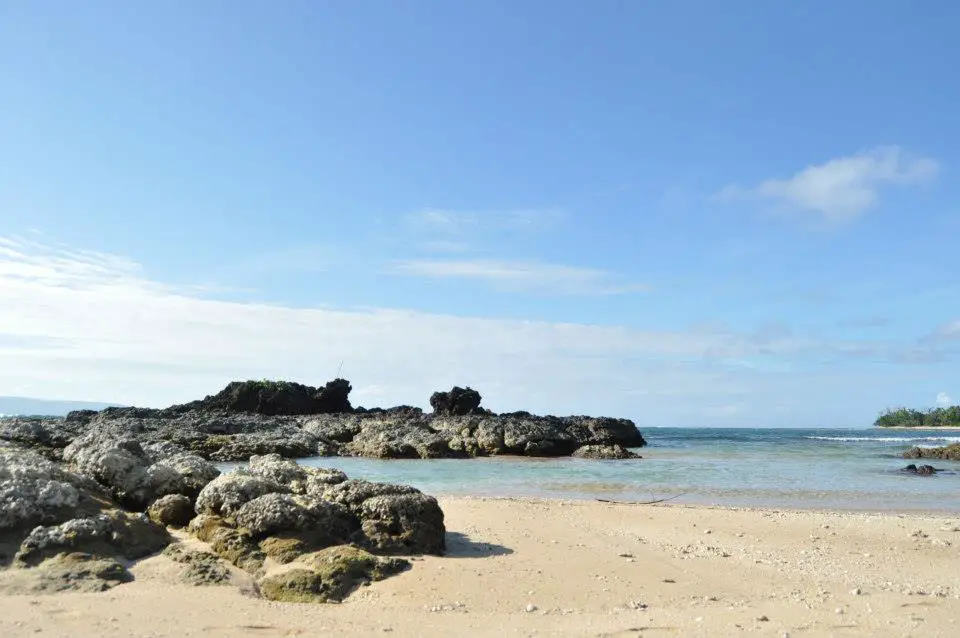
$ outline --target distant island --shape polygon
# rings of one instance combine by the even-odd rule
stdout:
[[[960,406],[952,406],[929,409],[925,411],[901,407],[894,409],[888,409],[876,419],[874,425],[878,427],[932,428],[949,427],[960,428]]]
[[[63,416],[72,411],[89,409],[98,411],[110,407],[119,407],[119,404],[96,402],[68,400],[52,400],[13,396],[0,396],[0,416]]]

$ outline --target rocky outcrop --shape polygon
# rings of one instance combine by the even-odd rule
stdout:
[[[63,449],[75,438],[81,434],[82,430],[79,423],[65,419],[54,419],[38,417],[15,417],[0,419],[0,440],[28,448],[50,458],[57,460],[61,457]]]
[[[0,590],[9,593],[53,593],[61,591],[93,592],[107,589],[132,579],[123,562],[138,559],[160,551],[171,540],[167,530],[143,516],[123,511],[111,492],[92,477],[82,473],[77,466],[63,464],[40,456],[36,451],[7,444],[0,445],[0,548],[2,565],[13,564],[10,568],[0,571]]]
[[[196,512],[200,514],[210,514],[220,516],[232,516],[245,504],[259,497],[273,493],[288,493],[290,488],[253,473],[248,468],[221,475],[209,483],[197,497],[196,506]]]
[[[157,500],[148,507],[147,512],[149,519],[161,525],[169,527],[180,528],[187,526],[195,514],[193,504],[188,497],[180,494],[165,495]]]
[[[914,447],[903,453],[903,457],[909,459],[919,459],[924,458],[960,461],[960,443],[954,443],[947,446],[931,448]]]
[[[929,476],[933,475],[938,471],[932,465],[920,465],[910,464],[901,469],[903,472],[920,476]]]
[[[165,528],[151,521],[144,516],[131,514],[118,510],[109,510],[92,517],[72,519],[58,525],[36,527],[23,540],[15,557],[16,563],[26,566],[38,565],[44,560],[64,552],[78,552],[101,556],[116,556],[130,560],[142,558],[158,552],[169,544],[171,537]]]
[[[436,414],[451,416],[462,416],[476,413],[480,411],[481,395],[476,390],[454,386],[449,392],[435,392],[430,398],[430,404]]]
[[[317,437],[327,455],[354,456],[373,458],[462,458],[500,455],[565,456],[586,445],[619,445],[625,448],[645,446],[646,442],[631,421],[623,419],[582,417],[539,417],[526,414],[449,416],[425,415],[421,413],[383,411],[349,415],[329,415],[313,417],[304,422],[303,429]]]
[[[383,555],[442,554],[445,546],[444,516],[435,499],[411,487],[349,480],[340,470],[304,467],[277,454],[253,456],[246,468],[223,474],[178,442],[157,440],[142,444],[131,436],[121,436],[97,414],[71,417],[87,419],[87,430],[64,447],[60,463],[21,446],[0,443],[0,568],[0,593],[39,593],[63,591],[99,592],[131,580],[126,564],[161,552],[181,566],[180,580],[199,586],[232,582],[231,564],[254,577],[265,596],[278,600],[340,601],[356,588],[410,567],[408,561]],[[175,545],[167,527],[184,527],[210,550],[198,551]],[[149,432],[153,411],[126,411],[132,431]],[[290,567],[278,573],[268,559]]]
[[[263,596],[270,600],[289,602],[322,602],[341,601],[358,588],[401,572],[411,567],[408,561],[395,558],[382,558],[348,545],[329,548],[306,556],[300,562],[305,566],[267,577],[260,581],[259,586]]]
[[[441,554],[445,549],[445,531],[443,514],[436,500],[409,486],[376,483],[360,480],[350,480],[328,487],[323,494],[323,498],[346,507],[360,522],[360,530],[352,537],[356,543],[378,553],[408,554]]]
[[[586,445],[581,447],[574,451],[573,456],[577,458],[600,460],[615,460],[638,459],[642,457],[617,444],[611,445]]]
[[[147,454],[136,439],[129,436],[119,437],[103,430],[92,430],[71,442],[63,451],[63,458],[81,473],[90,477],[110,490],[115,498],[125,507],[141,511],[158,498],[171,494],[182,494],[194,497],[210,479],[218,475],[219,471],[207,461],[195,455],[180,453],[156,461]]]
[[[294,383],[267,381],[233,382],[219,393],[194,402],[162,409],[120,408],[70,413],[67,418],[28,421],[0,419],[0,437],[38,450],[53,459],[61,455],[111,489],[123,502],[140,509],[166,493],[182,493],[193,498],[212,476],[212,467],[202,465],[200,460],[237,461],[274,453],[286,458],[318,456],[359,456],[373,458],[461,458],[499,455],[564,456],[586,446],[642,447],[646,443],[632,421],[612,418],[536,416],[524,411],[498,415],[480,407],[481,395],[470,387],[434,393],[430,400],[434,412],[429,414],[409,406],[387,409],[352,409],[349,401],[350,383],[338,378],[319,388]]]
[[[38,525],[58,524],[80,515],[91,514],[111,505],[110,497],[95,481],[64,469],[58,464],[42,457],[33,451],[14,447],[0,447],[0,534],[29,530]]]
[[[185,549],[180,543],[170,545],[163,551],[163,555],[175,562],[181,564],[183,568],[178,575],[181,582],[196,586],[223,585],[229,584],[232,578],[231,570],[215,555],[208,552]]]
[[[54,594],[64,592],[97,593],[133,580],[133,576],[125,567],[115,560],[77,552],[58,554],[38,567],[30,569],[11,569],[0,574],[0,593],[19,595]]]
[[[190,524],[189,530],[201,540],[208,542],[216,553],[242,569],[257,573],[268,555],[281,563],[288,563],[307,553],[335,545],[350,543],[378,554],[442,554],[445,548],[445,529],[443,513],[435,499],[412,487],[348,479],[339,472],[299,466],[275,456],[257,459],[249,467],[220,476],[209,484],[197,498],[196,509],[199,514]]]
[[[287,381],[239,381],[230,383],[218,394],[209,396],[199,401],[169,408],[167,412],[209,411],[242,412],[271,416],[350,412],[352,408],[348,396],[352,388],[347,380],[338,378],[318,388]]]

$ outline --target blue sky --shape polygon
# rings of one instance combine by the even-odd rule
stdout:
[[[361,404],[425,403],[431,390],[456,383],[477,386],[492,409],[624,415],[646,425],[866,426],[887,405],[931,406],[960,398],[960,285],[955,264],[960,226],[957,126],[960,6],[950,2],[557,2],[481,2],[206,2],[126,3],[0,2],[0,356],[0,394],[163,405],[202,396],[234,378],[284,377],[320,384],[343,366]]]

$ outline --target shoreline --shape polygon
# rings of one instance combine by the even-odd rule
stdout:
[[[790,505],[741,505],[691,502],[687,503],[677,500],[655,503],[568,497],[509,496],[450,494],[437,491],[434,495],[439,500],[462,501],[499,502],[497,501],[533,504],[546,506],[555,505],[588,505],[630,507],[663,507],[700,510],[765,513],[836,515],[893,516],[902,518],[913,517],[918,518],[939,517],[960,519],[960,507],[956,510],[921,509],[885,509],[826,507],[798,507]]]
[[[960,515],[862,513],[687,505],[683,504],[625,505],[590,501],[504,497],[440,497],[448,534],[448,555],[414,558],[408,571],[360,589],[340,604],[273,603],[253,597],[234,586],[196,588],[176,583],[178,567],[165,556],[154,556],[132,566],[136,581],[98,594],[68,594],[2,597],[1,635],[137,636],[301,636],[314,635],[469,636],[538,635],[601,636],[736,635],[747,630],[761,635],[848,636],[906,635],[953,636],[960,616],[960,573],[950,567],[960,561]]]
[[[873,426],[869,429],[878,430],[909,430],[932,431],[960,431],[960,426],[940,426],[922,427],[900,426]]]

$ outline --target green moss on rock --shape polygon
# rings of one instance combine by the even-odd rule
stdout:
[[[187,584],[198,586],[229,584],[232,574],[223,561],[213,554],[203,551],[194,551],[185,549],[179,544],[171,544],[162,553],[172,560],[185,566],[184,570],[179,575],[181,581]]]
[[[120,584],[132,581],[133,577],[125,567],[113,559],[103,558],[80,552],[66,552],[55,555],[32,568],[6,570],[0,577],[0,592],[7,594],[47,594],[65,592],[81,592],[92,593],[105,591]]]
[[[271,601],[306,603],[317,602],[327,602],[326,588],[320,575],[310,569],[295,569],[261,579],[259,587],[262,596]]]
[[[265,539],[260,542],[259,547],[266,555],[279,563],[284,564],[292,562],[304,554],[309,552],[311,548],[303,539],[293,536],[273,536]]]

